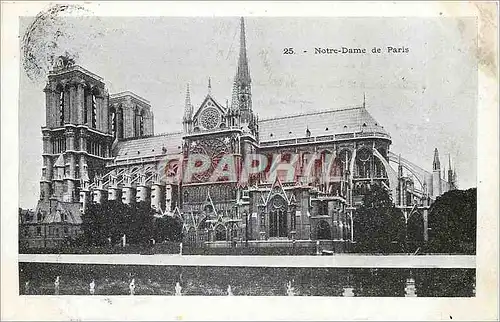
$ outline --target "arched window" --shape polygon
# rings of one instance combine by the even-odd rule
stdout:
[[[87,124],[88,122],[88,110],[89,104],[88,100],[90,93],[88,88],[85,88],[84,90],[84,94],[83,111],[83,124]]]
[[[220,224],[216,227],[215,232],[215,240],[218,241],[225,241],[226,239],[226,228],[222,225]]]
[[[95,93],[92,93],[92,104],[91,108],[92,113],[91,118],[91,126],[94,128],[96,128],[97,122],[97,104],[96,97]]]
[[[64,125],[64,106],[65,94],[64,89],[61,89],[60,93],[59,94],[59,125],[62,126]]]
[[[331,231],[330,226],[326,221],[322,220],[318,223],[317,228],[317,239],[320,240],[330,240],[331,238]]]
[[[367,148],[362,148],[357,151],[356,160],[356,170],[355,174],[357,177],[364,178],[370,178],[371,176],[372,159],[372,155],[371,151]]]
[[[139,136],[143,136],[144,134],[144,111],[141,111],[139,118]]]
[[[196,243],[196,233],[194,228],[192,226],[188,231],[188,235],[187,233],[188,239],[188,243],[192,245],[195,245]]]
[[[117,130],[117,117],[116,113],[114,109],[112,109],[111,116],[111,132],[114,138],[115,136],[116,138]]]
[[[286,201],[280,196],[275,196],[271,201],[269,207],[269,237],[287,237],[288,233],[287,220],[287,208]]]

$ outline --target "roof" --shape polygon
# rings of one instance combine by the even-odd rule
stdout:
[[[80,209],[80,205],[77,203],[71,203],[57,202],[56,210],[46,215],[42,222],[45,223],[60,223],[81,224],[82,221]]]
[[[307,137],[306,132],[308,128],[312,137],[335,134],[358,132],[378,132],[389,136],[389,134],[370,114],[364,107],[349,108],[336,110],[331,110],[288,116],[259,120],[259,136],[262,141],[272,141],[285,139],[300,138]]]
[[[138,95],[131,91],[127,90],[125,91],[124,91],[117,93],[110,94],[110,100],[118,99],[121,98],[129,96],[134,98],[148,105],[150,105],[150,101]]]
[[[52,205],[56,205],[51,211],[50,202],[44,200],[40,200],[37,205],[35,212],[35,214],[43,214],[41,223],[48,224],[60,223],[77,224],[81,224],[82,220],[80,208],[80,204],[77,202],[73,202],[52,201]],[[39,223],[37,220],[38,215],[34,215],[29,222],[28,220],[26,223]]]
[[[178,154],[182,152],[182,132],[176,132],[174,133],[167,133],[148,137],[124,140],[117,143],[115,161],[117,161],[135,158],[141,158],[162,155]],[[164,147],[166,150],[164,153]]]

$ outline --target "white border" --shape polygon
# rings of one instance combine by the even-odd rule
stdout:
[[[18,117],[17,113],[19,77],[19,16],[34,16],[49,6],[49,2],[28,2],[8,3],[2,2],[2,46],[1,147],[2,153],[1,166],[1,236],[2,240],[1,269],[1,318],[7,320],[89,319],[118,320],[248,320],[252,319],[263,320],[291,319],[310,320],[345,320],[355,319],[388,320],[402,319],[409,320],[443,319],[464,320],[498,320],[498,111],[498,11],[495,3],[437,2],[412,2],[408,3],[380,2],[359,3],[351,2],[201,2],[194,3],[178,2],[78,2],[96,15],[107,16],[201,16],[242,16],[411,16],[416,17],[477,16],[480,30],[479,35],[485,39],[478,54],[492,53],[496,63],[496,74],[486,73],[483,64],[479,69],[478,144],[478,210],[477,297],[471,299],[425,298],[362,298],[244,297],[108,297],[18,297],[17,262],[18,154],[12,152],[18,150]]]

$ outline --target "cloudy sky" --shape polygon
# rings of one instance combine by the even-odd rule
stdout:
[[[428,170],[432,170],[433,149],[438,147],[442,164],[447,166],[449,153],[457,170],[460,188],[476,187],[476,110],[477,100],[476,23],[474,19],[460,18],[270,18],[247,17],[246,24],[248,57],[250,66],[254,110],[261,118],[362,105],[365,93],[367,110],[392,134],[391,150]],[[190,83],[193,105],[199,105],[207,93],[208,76],[212,78],[212,93],[222,103],[231,97],[232,80],[236,70],[239,42],[239,17],[210,18],[179,18],[159,17],[149,18],[89,17],[85,18],[66,18],[45,22],[43,32],[35,33],[37,44],[33,53],[43,60],[49,53],[58,54],[67,51],[77,57],[77,63],[90,71],[103,77],[110,93],[130,90],[151,101],[155,117],[155,133],[180,131],[186,84]],[[19,119],[20,207],[34,208],[38,198],[42,159],[42,144],[40,128],[45,122],[44,96],[45,70],[36,78],[21,66]],[[314,47],[338,48],[343,46],[354,48],[382,48],[382,54],[348,55],[314,55]],[[385,51],[388,46],[409,48],[409,53],[390,54]],[[20,20],[21,36],[33,19],[27,17]],[[298,54],[284,55],[283,50],[292,46]]]

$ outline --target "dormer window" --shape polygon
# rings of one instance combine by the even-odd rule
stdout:
[[[328,131],[329,130],[328,126],[326,129],[325,127],[325,131]]]
[[[365,127],[368,125],[365,123],[364,122],[362,126]]]

